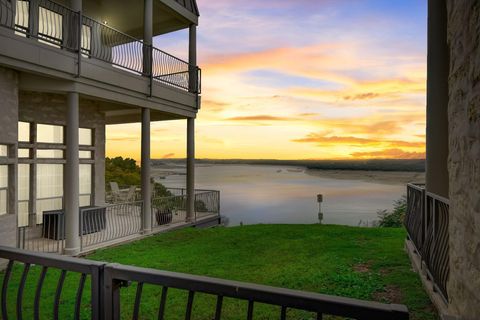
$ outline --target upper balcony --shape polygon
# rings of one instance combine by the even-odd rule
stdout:
[[[188,116],[196,112],[199,105],[198,99],[201,89],[201,77],[200,70],[197,66],[165,52],[140,39],[144,33],[144,9],[143,2],[130,1],[120,4],[113,0],[83,0],[83,10],[77,12],[63,4],[47,0],[32,0],[28,1],[0,0],[0,37],[2,38],[0,48],[0,64],[19,70],[21,74],[20,89],[39,91],[76,91],[87,96],[122,104],[128,104],[156,109],[162,106],[183,109],[183,114]],[[198,23],[198,10],[194,0],[154,0],[150,30],[153,36],[187,28]]]

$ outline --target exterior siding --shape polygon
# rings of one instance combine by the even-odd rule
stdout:
[[[448,38],[450,49],[449,112],[449,144],[450,216],[450,272],[449,291],[451,312],[459,315],[464,319],[480,319],[480,297],[478,289],[480,288],[480,80],[480,1],[468,1],[448,0]]]

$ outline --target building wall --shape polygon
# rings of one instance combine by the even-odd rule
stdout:
[[[480,2],[463,0],[447,0],[448,18],[448,40],[450,48],[449,113],[449,144],[450,152],[449,156],[450,204],[450,277],[449,286],[450,306],[452,313],[460,315],[464,319],[480,319],[480,161]]]
[[[93,190],[94,204],[103,205],[105,201],[105,116],[94,101],[81,99],[80,102],[80,110],[79,123],[80,127],[93,129],[94,133],[94,144],[95,148],[94,153],[95,158],[94,171],[93,173],[95,189]],[[19,97],[19,121],[42,123],[60,125],[66,125],[67,99],[66,95],[34,92],[20,92]]]
[[[6,144],[10,146],[9,154],[10,158],[3,163],[9,165],[9,175],[8,214],[0,216],[0,245],[7,246],[16,246],[17,227],[17,217],[16,213],[17,209],[16,201],[17,197],[16,186],[17,181],[16,166],[16,150],[18,130],[18,74],[13,70],[0,67],[0,144]],[[0,262],[1,267],[3,262]]]

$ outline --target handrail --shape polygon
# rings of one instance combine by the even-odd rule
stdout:
[[[110,264],[105,267],[104,286],[107,290],[105,300],[106,310],[106,319],[113,319],[113,315],[118,314],[120,303],[116,297],[120,294],[121,284],[133,282],[163,286],[164,292],[170,288],[188,291],[193,301],[193,293],[203,293],[217,296],[217,302],[227,298],[231,298],[249,301],[253,312],[253,303],[259,303],[268,304],[281,307],[284,312],[287,308],[298,309],[318,313],[319,315],[326,314],[347,317],[355,319],[379,319],[400,320],[409,319],[408,310],[406,306],[394,304],[385,304],[381,303],[315,293],[234,281],[208,277],[129,266],[125,266],[114,264]],[[134,309],[140,307],[141,293],[136,299]],[[217,315],[219,320],[222,306],[220,301],[220,311],[217,307]]]

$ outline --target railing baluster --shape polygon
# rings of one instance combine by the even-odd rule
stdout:
[[[317,313],[317,318],[316,316],[317,320],[322,320],[323,318],[323,314],[321,313]]]
[[[1,299],[2,307],[2,319],[4,320],[8,320],[7,303],[7,297],[8,285],[10,278],[14,262],[13,260],[10,260],[7,266],[4,277],[2,287],[2,295]]]
[[[252,320],[253,318],[254,302],[253,300],[249,300],[248,304],[247,319],[248,320]]]
[[[162,289],[161,299],[160,302],[158,316],[158,320],[163,320],[165,311],[166,301],[168,291],[168,287],[164,286]]]
[[[188,299],[187,304],[186,311],[185,320],[190,320],[191,318],[192,309],[193,305],[194,296],[195,292],[193,291],[189,291]]]
[[[48,268],[44,266],[42,269],[37,285],[34,301],[34,320],[39,320],[40,318],[40,310],[39,312],[40,306],[41,293],[43,286],[43,285]]]
[[[81,274],[80,281],[76,296],[75,310],[74,315],[74,320],[79,320],[80,318],[81,305],[82,297],[86,279],[87,274]]]
[[[59,319],[59,305],[62,291],[66,275],[67,271],[66,270],[62,270],[57,284],[57,287],[55,295],[54,304],[54,319],[57,320]]]
[[[282,305],[281,310],[280,320],[286,320],[286,315],[287,309],[284,305],[283,307]]]
[[[221,295],[217,296],[216,310],[215,315],[215,320],[220,320],[221,318],[221,314],[223,302],[223,296],[219,296]]]
[[[135,301],[133,315],[132,319],[134,320],[138,320],[139,316],[140,307],[142,291],[143,287],[143,283],[141,282],[139,282],[137,286]]]
[[[29,263],[25,263],[21,278],[18,289],[17,296],[16,306],[17,314],[17,318],[18,320],[22,320],[23,318],[22,301],[23,303],[23,293],[25,286],[25,285],[30,268],[30,264]]]

